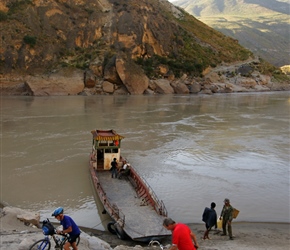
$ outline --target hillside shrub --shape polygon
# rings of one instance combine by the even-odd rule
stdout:
[[[0,10],[0,22],[3,21],[7,20],[8,18],[7,12],[6,14],[5,12]]]
[[[25,35],[27,36],[24,36],[23,40],[25,44],[27,44],[31,46],[31,47],[35,46],[37,38],[33,36]]]
[[[175,77],[179,77],[183,75],[185,73],[189,75],[195,76],[199,76],[203,73],[201,72],[209,65],[205,62],[199,61],[193,58],[189,59],[175,58],[168,57],[164,57],[157,55],[153,55],[152,57],[148,58],[137,58],[136,63],[142,66],[143,69],[148,77],[158,77],[159,73],[156,68],[160,65],[166,65],[172,71],[175,76]]]
[[[32,5],[33,3],[33,1],[31,0],[19,0],[21,1],[16,1],[12,2],[6,6],[9,8],[8,14],[12,14],[17,12],[18,11],[24,10],[23,9],[24,7],[28,5]]]

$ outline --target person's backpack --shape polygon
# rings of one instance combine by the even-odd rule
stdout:
[[[49,219],[45,220],[44,220],[42,224],[42,230],[44,235],[51,235],[55,234],[55,229],[51,222],[50,223]]]
[[[205,207],[202,217],[202,221],[205,222],[207,222],[208,218],[209,218],[210,210],[208,207]]]

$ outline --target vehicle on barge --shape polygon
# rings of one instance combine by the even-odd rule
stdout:
[[[172,234],[162,226],[163,220],[168,214],[163,201],[159,200],[154,192],[147,182],[140,176],[134,167],[130,165],[129,171],[127,171],[127,175],[120,178],[112,178],[110,171],[112,159],[117,158],[118,166],[121,169],[126,159],[121,156],[120,147],[121,149],[121,140],[125,138],[118,134],[113,130],[93,130],[91,132],[93,137],[89,168],[94,188],[105,210],[110,216],[112,221],[108,223],[107,227],[110,232],[117,235],[121,239],[130,238],[135,241],[146,242],[153,240],[161,240],[165,237]]]

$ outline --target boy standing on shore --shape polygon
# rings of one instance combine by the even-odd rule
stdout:
[[[216,204],[213,202],[212,201],[210,208],[206,207],[204,210],[202,217],[202,221],[204,221],[205,222],[206,230],[203,237],[204,241],[206,239],[209,239],[209,237],[208,235],[212,227],[215,226],[216,229],[217,227],[217,215],[215,210]]]

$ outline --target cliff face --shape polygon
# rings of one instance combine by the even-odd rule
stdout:
[[[178,61],[185,60],[204,68],[210,64],[216,64],[222,61],[232,61],[246,59],[250,53],[233,40],[226,37],[208,27],[175,7],[165,0],[34,0],[3,0],[1,4],[1,30],[2,44],[0,53],[1,63],[5,72],[20,70],[29,73],[51,69],[60,65],[65,66],[73,66],[81,68],[92,68],[100,75],[105,58],[121,51],[129,54],[132,59],[145,59],[156,55]],[[206,57],[210,57],[210,62]]]
[[[2,0],[0,4],[0,28],[1,36],[0,63],[2,75],[13,74],[23,75],[50,74],[66,67],[81,69],[85,74],[84,86],[94,86],[98,84],[97,79],[102,79],[114,85],[113,91],[122,85],[128,93],[138,94],[143,93],[149,84],[147,78],[162,78],[171,75],[179,77],[185,74],[189,76],[202,76],[202,72],[210,66],[215,67],[223,62],[230,63],[237,61],[243,61],[252,56],[251,52],[240,46],[238,42],[210,28],[185,12],[164,0]],[[131,89],[139,75],[143,77],[141,87]]]
[[[91,56],[91,51],[85,51],[90,48],[97,50],[99,41],[109,21],[108,16],[109,11],[105,10],[106,6],[102,5],[101,1],[68,1],[62,0],[58,1],[48,0],[36,0],[32,1],[28,0],[19,1],[11,0],[6,0],[6,6],[7,20],[1,22],[2,45],[1,58],[6,72],[13,70],[21,70],[27,72],[43,71],[48,68],[52,68],[60,64],[71,64],[78,59],[77,55],[85,57]],[[80,58],[81,63],[86,58]]]

